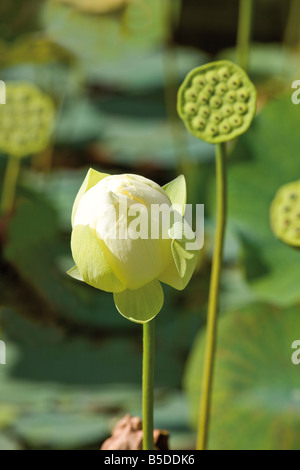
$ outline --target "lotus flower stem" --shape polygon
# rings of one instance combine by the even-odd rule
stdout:
[[[5,214],[9,213],[13,208],[17,183],[20,170],[20,159],[13,156],[9,156],[4,177],[3,188],[2,192],[1,207],[2,213]]]
[[[253,0],[240,0],[240,4],[238,24],[237,41],[237,61],[239,65],[247,71],[249,67],[249,53],[251,36],[252,28],[252,22],[254,6]]]
[[[209,427],[212,389],[217,337],[217,324],[219,304],[219,300],[220,282],[222,266],[224,242],[226,225],[227,204],[226,175],[226,143],[221,143],[216,146],[217,203],[217,222],[215,243],[213,260],[210,289],[208,305],[207,333],[206,344],[202,394],[200,406],[199,432],[197,446],[198,451],[207,449]]]
[[[143,325],[143,450],[154,450],[154,442],[153,438],[154,424],[154,373],[155,351],[155,321],[154,319]]]

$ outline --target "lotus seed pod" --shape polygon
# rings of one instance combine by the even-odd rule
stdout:
[[[288,245],[295,247],[300,247],[300,179],[299,181],[287,184],[280,188],[272,202],[270,214],[271,224],[272,229],[276,237]]]
[[[245,72],[240,67],[229,61],[218,61],[200,67],[193,70],[189,73],[181,86],[178,95],[178,113],[184,122],[188,130],[197,137],[209,143],[219,143],[228,141],[237,137],[246,131],[249,127],[254,117],[256,110],[257,91]],[[195,100],[195,91],[197,96]]]
[[[7,84],[6,89],[6,104],[0,107],[0,150],[4,153],[20,158],[40,152],[48,146],[54,122],[54,105],[50,97],[40,91],[36,86],[29,83],[12,82]]]

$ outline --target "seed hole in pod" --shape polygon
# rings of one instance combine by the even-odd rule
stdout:
[[[228,90],[228,88],[226,84],[224,83],[219,83],[216,88],[216,94],[220,96],[224,96],[225,94]]]
[[[226,120],[225,120],[220,124],[219,129],[220,133],[223,133],[228,134],[231,130],[232,129],[230,123]]]
[[[247,101],[250,95],[250,94],[249,90],[245,87],[241,88],[241,89],[237,91],[237,96],[239,100],[243,101]]]
[[[216,124],[218,124],[222,121],[222,117],[221,113],[217,112],[216,112],[211,115],[211,121]]]
[[[287,213],[291,211],[291,207],[289,206],[285,206],[284,208],[284,212]]]
[[[218,75],[220,79],[220,80],[225,81],[227,81],[228,80],[230,76],[230,72],[228,67],[223,67],[218,71]]]
[[[192,115],[196,114],[197,110],[197,108],[194,103],[189,103],[185,105],[184,110],[187,115]]]
[[[233,91],[229,91],[225,96],[225,102],[233,104],[236,100],[236,93]]]
[[[204,118],[197,116],[199,117],[194,118],[192,122],[192,125],[195,130],[203,130],[205,128],[206,124],[206,122]]]
[[[207,106],[202,106],[199,111],[199,115],[205,118],[207,118],[210,114],[210,108]]]
[[[290,225],[290,223],[291,223],[289,219],[285,219],[284,222],[284,226],[286,226],[286,227]]]
[[[192,82],[194,84],[192,85],[198,88],[196,89],[200,89],[203,88],[206,84],[206,80],[204,75],[203,74],[195,76]]]
[[[248,110],[247,106],[243,103],[237,103],[234,108],[236,113],[237,113],[241,115],[245,114]]]
[[[297,197],[296,193],[291,193],[290,196],[291,201],[292,200],[296,200],[297,198]]]
[[[213,85],[216,85],[218,82],[218,76],[216,72],[214,71],[210,71],[206,73],[206,76],[207,82]]]
[[[218,131],[217,127],[213,125],[209,125],[206,130],[208,135],[213,137],[214,136],[218,133]]]
[[[221,111],[224,117],[228,117],[232,115],[233,113],[233,107],[229,104],[227,104],[222,107]]]
[[[218,96],[214,96],[210,101],[210,105],[214,108],[219,108],[222,104],[222,100]]]
[[[197,90],[195,88],[191,88],[186,91],[184,96],[187,101],[196,101],[197,99]]]
[[[236,114],[232,115],[234,116],[231,116],[229,121],[232,126],[232,127],[236,128],[241,126],[243,124],[243,120],[242,117]]]
[[[241,85],[241,81],[238,75],[236,74],[235,74],[229,79],[228,83],[228,87],[231,89],[237,90],[240,86]]]

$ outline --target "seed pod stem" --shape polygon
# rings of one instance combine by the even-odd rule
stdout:
[[[241,67],[247,71],[249,67],[249,53],[251,36],[252,28],[252,22],[254,6],[253,0],[240,0],[239,15],[238,23],[237,42],[237,59],[238,63]]]
[[[219,296],[224,244],[227,214],[227,187],[226,164],[226,143],[216,144],[216,152],[217,200],[217,221],[215,243],[208,306],[207,331],[203,380],[202,385],[202,391],[200,407],[197,448],[199,450],[205,450],[207,447],[210,415],[211,403],[211,397],[216,348],[217,338],[217,326],[219,303]]]
[[[9,156],[5,172],[3,186],[1,202],[1,209],[3,214],[7,214],[11,212],[13,208],[17,183],[20,170],[20,159],[13,156]]]

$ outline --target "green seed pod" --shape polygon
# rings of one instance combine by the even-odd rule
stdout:
[[[279,189],[271,205],[270,215],[271,227],[276,237],[288,245],[295,247],[300,247],[300,181],[296,181],[285,185]]]
[[[4,153],[20,158],[40,152],[48,146],[54,123],[54,105],[50,97],[43,93],[34,85],[30,83],[11,82],[6,84],[6,104],[0,107],[0,150]]]
[[[250,125],[255,114],[257,94],[254,86],[244,71],[238,66],[228,61],[218,61],[202,66],[191,71],[187,76],[180,88],[178,95],[178,112],[185,124],[188,130],[194,135],[210,143],[219,143],[228,141],[237,137],[246,131]],[[195,93],[198,95],[195,101]]]

